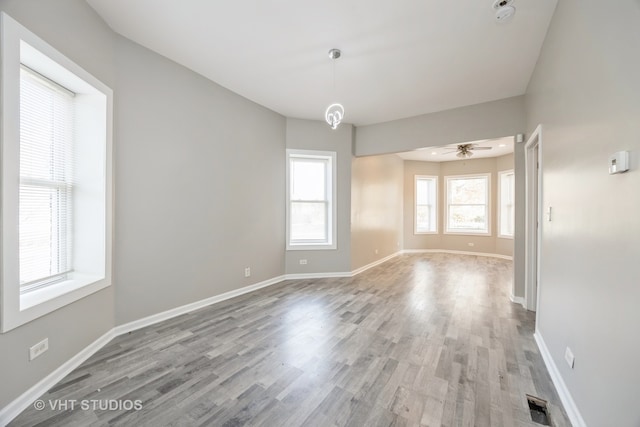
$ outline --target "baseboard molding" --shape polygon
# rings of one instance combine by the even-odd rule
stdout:
[[[351,272],[351,277],[355,276],[369,269],[377,266],[385,262],[402,254],[402,251],[398,251],[390,255],[359,268]]]
[[[199,309],[223,301],[281,282],[287,278],[283,275],[254,284],[207,298],[181,306],[137,320],[114,327],[115,336],[117,336],[143,328]]]
[[[321,272],[317,273],[301,273],[287,274],[284,276],[284,280],[296,280],[313,279],[332,278],[336,278],[351,277],[353,273],[349,272]]]
[[[5,426],[27,408],[37,399],[45,393],[104,346],[115,337],[114,329],[111,329],[88,346],[75,355],[43,379],[33,386],[4,408],[0,409],[0,426]]]
[[[566,412],[573,426],[574,427],[587,427],[587,426],[578,409],[555,363],[543,339],[538,330],[535,331],[534,337],[551,378]]]
[[[518,304],[520,304],[523,308],[527,308],[525,306],[525,301],[523,297],[518,297],[511,294],[509,298],[511,302]]]
[[[489,253],[476,252],[464,251],[453,250],[441,249],[406,249],[401,252],[404,254],[429,253],[443,253],[463,255],[481,256],[486,257],[490,257],[508,260],[513,260],[513,257],[505,255]]]

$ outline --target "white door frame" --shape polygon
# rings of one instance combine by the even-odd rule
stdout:
[[[526,188],[525,211],[525,284],[525,309],[532,311],[537,311],[540,291],[540,276],[541,254],[540,249],[542,230],[542,125],[538,125],[525,146],[525,184]],[[537,182],[534,181],[537,174]],[[537,146],[537,156],[535,155]]]

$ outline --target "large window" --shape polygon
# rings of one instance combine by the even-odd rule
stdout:
[[[1,61],[2,141],[0,160],[2,217],[1,222],[2,269],[0,274],[1,300],[0,316],[2,332],[10,330],[110,285],[111,281],[112,190],[111,179],[111,123],[112,90],[7,15],[2,13]]]
[[[449,176],[445,177],[447,192],[446,198],[447,202],[446,210],[446,233],[473,234],[477,234],[490,235],[490,211],[489,207],[490,181],[490,174],[483,174],[481,175]]]
[[[336,152],[309,151],[303,150],[287,150],[287,180],[288,184],[287,199],[287,249],[332,249],[336,248],[335,228],[335,166]]]
[[[514,232],[514,170],[499,172],[499,193],[500,197],[499,220],[499,237],[513,238]]]
[[[437,184],[438,178],[433,176],[427,176],[415,175],[415,226],[414,230],[415,234],[422,234],[437,233]]]
[[[63,280],[73,267],[71,257],[72,250],[73,164],[74,94],[23,65],[20,77],[20,157],[19,220],[19,281],[24,290]]]

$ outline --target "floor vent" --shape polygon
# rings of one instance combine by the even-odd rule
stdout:
[[[550,418],[547,407],[547,402],[544,400],[530,395],[526,395],[531,417],[532,421],[538,424],[547,426],[551,426]]]

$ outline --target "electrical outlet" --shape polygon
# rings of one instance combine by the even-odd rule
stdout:
[[[573,369],[574,367],[575,358],[572,352],[569,347],[567,347],[565,353],[565,359],[570,368]]]
[[[31,361],[38,357],[42,354],[48,350],[48,338],[45,338],[45,339],[36,344],[29,349],[29,360]]]
[[[307,259],[300,259],[299,262],[300,265],[307,265]]]
[[[468,244],[469,247],[473,247],[476,245],[474,243],[470,242]]]
[[[250,277],[251,275],[251,271],[250,267],[246,267],[245,270],[245,277]]]

